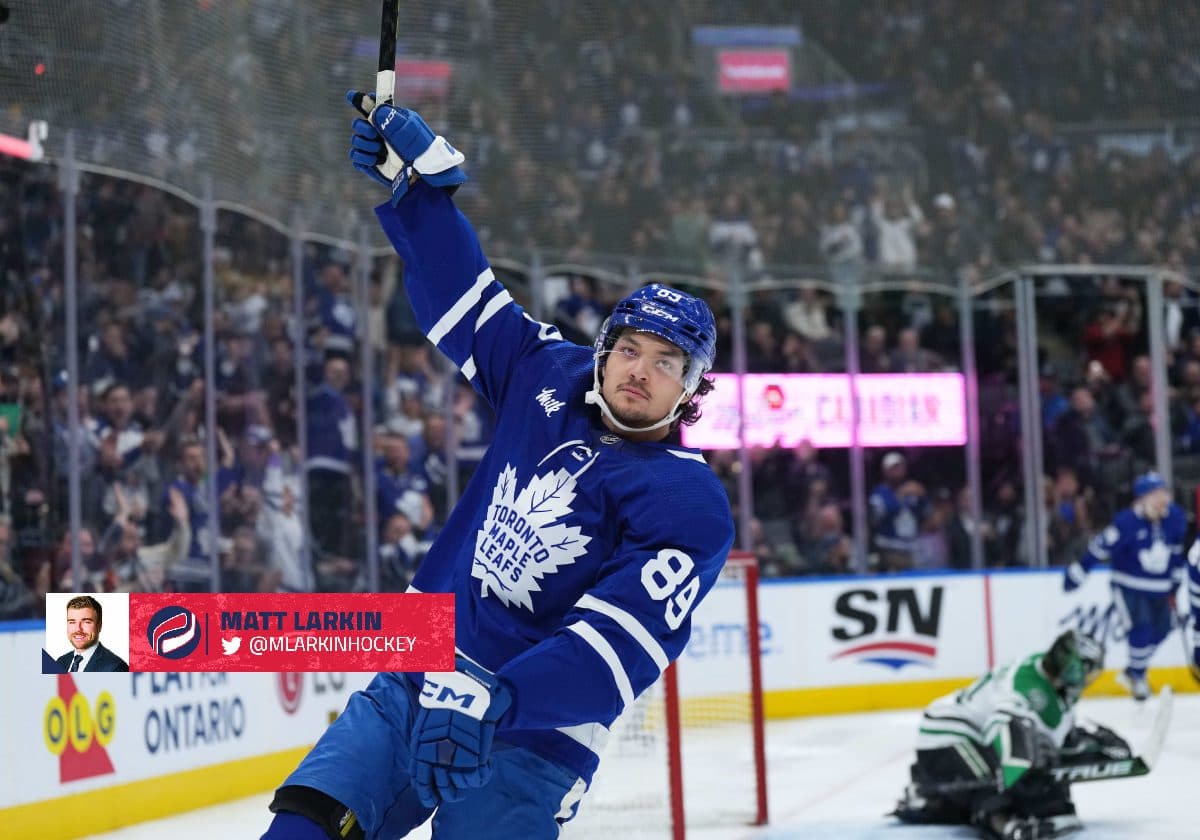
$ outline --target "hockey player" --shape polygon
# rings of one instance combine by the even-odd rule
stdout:
[[[1165,481],[1158,473],[1149,472],[1136,479],[1133,488],[1134,501],[1130,507],[1119,512],[1111,524],[1091,541],[1083,557],[1067,566],[1064,573],[1064,590],[1070,591],[1078,587],[1097,562],[1111,563],[1111,581],[1114,606],[1128,634],[1129,663],[1118,679],[1139,702],[1147,699],[1151,692],[1146,676],[1147,667],[1158,645],[1166,638],[1172,628],[1175,594],[1184,576],[1183,541],[1187,525],[1183,509],[1173,503]]]
[[[1051,765],[1130,757],[1129,745],[1112,731],[1094,724],[1075,726],[1074,707],[1082,691],[1102,670],[1103,648],[1095,639],[1072,629],[1061,634],[1048,650],[990,671],[965,688],[932,702],[922,717],[917,742],[917,759],[911,768],[911,782],[893,814],[908,824],[973,824],[985,837],[1021,840],[1061,836],[1081,828],[1066,784],[1057,782],[1044,770]]]
[[[564,341],[556,329],[527,316],[494,277],[470,224],[450,200],[453,189],[464,181],[463,157],[413,112],[351,93],[351,103],[367,118],[354,120],[351,155],[354,166],[392,189],[392,198],[375,212],[404,263],[406,288],[423,331],[494,408],[498,419],[494,441],[413,580],[411,591],[455,593],[457,669],[449,673],[379,674],[347,707],[276,793],[266,839],[401,838],[432,815],[434,838],[554,838],[580,805],[613,721],[681,652],[690,635],[690,615],[718,576],[735,534],[727,496],[699,452],[673,443],[678,426],[699,417],[695,398],[709,391],[717,325],[705,302],[660,284],[641,288],[618,303],[590,349]]]

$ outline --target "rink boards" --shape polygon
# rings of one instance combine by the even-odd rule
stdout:
[[[15,678],[1,701],[6,733],[0,743],[0,820],[5,836],[51,838],[77,837],[271,789],[277,785],[370,674],[98,674],[43,676],[37,673],[44,636],[42,624],[0,625],[0,664]],[[1078,626],[1107,638],[1110,669],[1124,666],[1124,634],[1110,605],[1107,574],[1095,572],[1077,593],[1061,593],[1061,572],[1013,572],[770,581],[760,588],[760,627],[766,712],[772,718],[918,706],[967,682],[991,664],[1044,648],[1061,629]],[[716,699],[742,693],[747,682],[745,595],[739,587],[720,585],[695,613],[691,640],[679,663],[685,717]],[[1182,646],[1173,635],[1161,646],[1152,663],[1151,682],[1171,683],[1179,690],[1196,690],[1185,670]],[[1110,671],[1092,692],[1115,692]]]

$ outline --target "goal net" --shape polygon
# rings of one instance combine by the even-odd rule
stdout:
[[[689,828],[765,824],[767,806],[759,638],[748,629],[758,627],[756,563],[752,555],[732,553],[715,588],[694,613],[692,639],[678,661],[617,720],[591,788],[580,807],[580,814],[564,828],[563,838],[633,837],[682,839]]]

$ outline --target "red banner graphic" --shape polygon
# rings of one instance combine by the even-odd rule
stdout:
[[[159,672],[210,671],[214,672],[445,671],[454,670],[454,596],[450,594],[363,593],[359,594],[297,593],[130,594],[130,671]]]

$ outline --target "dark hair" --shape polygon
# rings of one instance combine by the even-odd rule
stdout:
[[[681,406],[678,418],[673,422],[671,427],[673,431],[683,425],[691,426],[697,422],[702,415],[699,399],[712,392],[715,388],[713,380],[706,376],[702,376],[694,394]]]
[[[66,605],[66,610],[77,609],[91,609],[95,612],[97,627],[102,626],[102,607],[99,601],[91,596],[84,595],[71,598]]]

